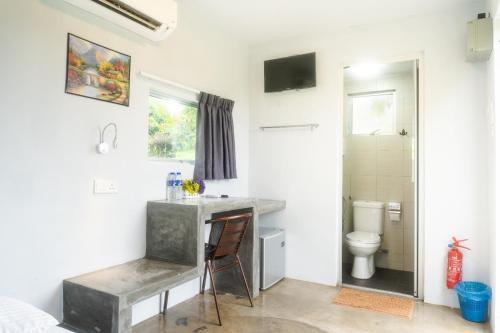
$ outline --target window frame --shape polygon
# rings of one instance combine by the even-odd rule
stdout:
[[[159,99],[167,99],[172,100],[198,108],[199,100],[199,94],[195,94],[187,90],[180,88],[174,87],[177,89],[160,89],[156,87],[150,87],[149,92],[147,96],[148,104],[147,106],[148,110],[147,117],[148,115],[148,134],[147,138],[149,138],[149,101],[151,97]],[[196,160],[184,160],[182,159],[153,157],[149,155],[149,144],[148,142],[147,155],[149,162],[179,163],[187,164],[194,165]],[[198,119],[196,119],[197,124]],[[195,134],[196,137],[196,131]]]
[[[397,135],[397,93],[395,89],[391,89],[387,90],[373,91],[354,93],[348,93],[348,100],[350,113],[349,122],[349,134],[352,136],[366,136],[381,135],[388,136]],[[354,121],[354,105],[353,100],[357,97],[362,97],[381,96],[383,95],[391,95],[393,100],[393,117],[392,121],[393,125],[393,132],[389,133],[386,132],[382,133],[377,133],[373,134],[369,133],[353,133]]]

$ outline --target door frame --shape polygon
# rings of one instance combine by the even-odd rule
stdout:
[[[376,57],[371,60],[376,63],[388,63],[408,61],[416,61],[418,65],[418,86],[416,104],[416,143],[414,167],[416,171],[415,176],[415,207],[414,211],[415,225],[414,243],[415,249],[415,269],[414,273],[415,281],[414,286],[415,294],[415,298],[423,300],[424,296],[424,220],[425,213],[424,200],[425,179],[424,168],[425,163],[424,158],[425,109],[424,100],[425,93],[424,86],[425,79],[424,62],[424,52],[419,52],[396,56]],[[337,241],[337,284],[342,286],[342,248],[343,244],[342,229],[343,205],[342,201],[343,193],[343,161],[344,139],[344,68],[350,66],[364,62],[355,59],[342,62],[338,68],[338,72],[340,92],[338,96],[340,113],[337,118],[338,123],[336,127],[337,133],[337,189],[336,201],[338,206],[336,223]]]

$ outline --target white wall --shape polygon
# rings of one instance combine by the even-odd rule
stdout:
[[[492,180],[489,187],[488,196],[489,210],[494,217],[491,222],[489,231],[490,251],[490,281],[493,291],[493,295],[490,318],[492,332],[497,332],[498,323],[496,323],[500,317],[500,308],[497,299],[500,295],[499,289],[500,285],[499,260],[497,240],[500,239],[500,228],[496,227],[499,220],[498,210],[500,195],[500,178],[498,174],[500,163],[500,147],[499,136],[497,135],[498,121],[500,118],[500,85],[500,53],[498,39],[500,35],[500,21],[497,14],[494,18],[494,47],[493,52],[487,66],[487,87],[486,106],[488,125],[488,145],[489,157],[487,166],[489,175]]]
[[[149,83],[135,75],[140,70],[236,100],[234,115],[239,180],[208,184],[208,192],[248,195],[248,123],[249,119],[248,96],[248,51],[245,44],[226,37],[224,32],[213,30],[201,18],[185,12],[180,1],[179,27],[167,40],[155,45],[57,0],[2,1],[0,5],[0,65],[3,78],[0,82],[0,268],[0,295],[12,296],[34,304],[61,318],[62,308],[62,279],[141,257],[145,254],[146,200],[163,198],[165,177],[168,172],[180,167],[186,176],[192,175],[192,166],[147,161],[147,102]],[[132,56],[131,102],[128,108],[64,93],[66,50],[66,40],[68,31]],[[105,156],[95,154],[99,127],[111,121],[118,123],[118,149]],[[91,191],[93,178],[113,178],[119,183],[119,194],[107,196],[94,196]],[[172,304],[197,293],[197,283],[193,282],[172,292]],[[153,300],[137,307],[133,321],[141,320],[158,310],[157,301]]]
[[[488,147],[489,157],[487,166],[488,168],[488,173],[492,180],[489,187],[488,198],[489,210],[494,217],[491,222],[489,230],[490,276],[490,281],[493,292],[493,297],[491,305],[491,322],[492,332],[495,332],[495,319],[498,309],[496,299],[498,297],[497,284],[498,286],[497,263],[498,258],[497,251],[497,245],[496,243],[498,238],[497,233],[496,220],[498,219],[496,211],[498,196],[497,194],[500,187],[497,183],[498,179],[496,168],[499,153],[496,148],[496,123],[495,116],[497,100],[495,93],[498,89],[495,85],[499,82],[497,77],[499,72],[496,68],[499,65],[498,52],[495,50],[488,64],[487,75],[487,88],[486,107],[489,125],[488,131],[489,137]]]
[[[487,0],[486,3],[487,3],[487,7],[491,16],[495,18],[499,15],[497,15],[498,11],[498,4],[499,6],[498,0]]]
[[[287,200],[287,209],[275,219],[288,230],[288,276],[321,283],[335,284],[338,279],[339,240],[337,226],[341,210],[338,194],[342,188],[339,180],[341,121],[341,65],[413,55],[423,52],[424,65],[423,72],[424,101],[422,106],[424,153],[422,157],[424,177],[423,205],[425,278],[424,298],[427,302],[457,306],[456,295],[445,287],[445,268],[447,245],[453,235],[471,240],[467,243],[473,250],[465,254],[464,278],[489,282],[489,267],[487,234],[491,217],[485,197],[489,180],[484,168],[487,158],[487,129],[485,113],[485,64],[465,63],[465,23],[483,9],[478,3],[441,12],[384,24],[357,27],[335,34],[276,42],[253,48],[251,56],[251,113],[250,194],[276,196]],[[317,88],[272,94],[263,94],[263,60],[311,51],[317,51]],[[261,132],[256,129],[260,125],[298,123],[316,122],[321,125],[315,132],[303,131]]]

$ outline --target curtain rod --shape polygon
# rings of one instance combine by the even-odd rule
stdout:
[[[145,78],[153,80],[162,83],[178,88],[198,94],[200,94],[200,90],[183,85],[163,78],[157,76],[143,71],[139,71],[138,74],[139,75]]]
[[[349,93],[346,95],[350,96],[354,96],[373,95],[380,95],[384,94],[393,93],[397,90],[394,89],[390,89],[386,90],[372,91],[365,92],[353,93]]]

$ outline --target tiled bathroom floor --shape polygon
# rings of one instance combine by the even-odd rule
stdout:
[[[414,288],[413,284],[414,276],[412,272],[411,272],[380,268],[376,268],[376,271],[372,278],[365,280],[353,278],[351,275],[352,268],[352,264],[344,263],[343,266],[343,271],[342,280],[343,284],[348,284],[363,287],[400,293],[409,295],[413,295]]]

